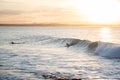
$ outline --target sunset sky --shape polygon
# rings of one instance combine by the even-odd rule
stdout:
[[[9,24],[15,24],[36,23],[56,23],[73,24],[120,24],[120,0],[0,0],[0,23]]]

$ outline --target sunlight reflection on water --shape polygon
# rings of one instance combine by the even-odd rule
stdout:
[[[110,28],[101,28],[100,31],[99,35],[100,35],[101,40],[105,42],[111,42],[112,41],[112,37],[111,30]]]

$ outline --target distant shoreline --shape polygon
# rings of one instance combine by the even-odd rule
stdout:
[[[115,24],[53,24],[49,23],[47,24],[0,24],[0,26],[40,26],[38,27],[43,26],[47,26],[45,27],[50,26],[54,26],[52,27],[57,26],[88,26],[86,27],[91,26],[96,26],[99,27],[106,26],[110,27],[108,26],[120,27],[120,24],[116,25],[117,24],[113,25]]]

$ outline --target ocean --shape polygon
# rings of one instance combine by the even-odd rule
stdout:
[[[120,80],[120,28],[110,27],[73,27],[75,26],[67,27],[37,27],[33,26],[31,27],[21,26],[9,27],[5,26],[1,26],[0,29],[0,80],[48,80],[67,79],[98,80]]]

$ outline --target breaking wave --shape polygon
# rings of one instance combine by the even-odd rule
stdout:
[[[86,53],[90,53],[104,57],[109,58],[120,58],[120,44],[109,43],[105,42],[97,41],[93,42],[88,40],[84,40],[71,38],[60,38],[56,37],[44,36],[31,36],[29,37],[23,37],[19,39],[15,40],[14,39],[14,44],[29,44],[34,43],[38,45],[38,44],[42,44],[47,45],[52,44],[58,46],[70,48],[72,48],[76,50],[76,49],[82,51]]]

